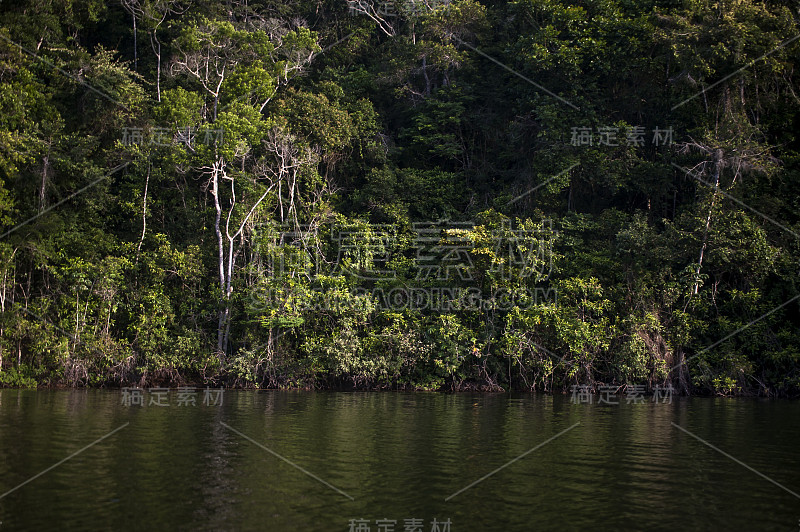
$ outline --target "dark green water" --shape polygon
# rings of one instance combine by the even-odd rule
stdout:
[[[431,531],[434,520],[451,522],[449,530],[800,530],[800,498],[786,490],[800,494],[800,402],[677,397],[672,404],[591,405],[570,403],[570,397],[377,393],[225,392],[222,406],[203,405],[199,393],[196,406],[178,405],[174,390],[169,398],[170,407],[122,405],[120,391],[0,391],[0,530],[349,530],[351,519],[367,519],[370,532],[406,531],[405,520],[420,519],[423,532]],[[119,430],[19,488],[14,488],[123,425]],[[319,478],[315,479],[245,438],[255,441]],[[466,487],[525,453],[529,453],[462,492]],[[731,456],[726,456],[678,428],[674,423]],[[394,527],[378,527],[377,519],[396,520]]]

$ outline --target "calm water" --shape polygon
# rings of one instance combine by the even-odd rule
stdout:
[[[172,406],[123,406],[120,391],[0,391],[0,530],[349,530],[351,519],[365,519],[371,531],[405,531],[405,520],[419,519],[425,532],[436,522],[450,520],[450,532],[473,530],[800,530],[800,498],[785,490],[800,493],[800,403],[738,399],[676,398],[673,404],[572,405],[568,396],[455,395],[383,393],[225,392],[221,406],[203,405],[200,393],[195,406],[179,405],[174,391],[164,400]],[[10,493],[12,489],[118,428],[123,428]],[[676,427],[673,423],[729,454],[730,458]],[[375,523],[383,518],[396,521],[393,528]],[[279,455],[318,478],[313,478],[272,453]],[[743,463],[784,487],[779,486],[735,461]]]

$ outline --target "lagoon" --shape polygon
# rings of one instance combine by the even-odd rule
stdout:
[[[216,405],[198,392],[194,406],[174,389],[160,398],[163,406],[148,403],[154,394],[145,394],[144,406],[124,404],[121,390],[4,390],[0,391],[0,530],[282,530],[438,531],[619,529],[656,530],[797,530],[800,517],[800,402],[731,398],[674,398],[673,403],[607,404],[575,404],[568,395],[396,393],[392,392],[225,391]]]

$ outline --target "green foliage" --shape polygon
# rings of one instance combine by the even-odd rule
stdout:
[[[562,392],[574,384],[672,384],[686,394],[796,396],[800,393],[797,281],[800,258],[800,155],[797,67],[797,15],[782,2],[728,1],[717,2],[528,0],[493,2],[459,0],[418,13],[399,1],[400,13],[380,26],[367,16],[346,16],[344,2],[188,3],[164,15],[158,2],[141,1],[136,49],[129,10],[95,1],[4,2],[0,22],[0,293],[0,386],[225,383],[236,386],[518,390]],[[447,264],[445,279],[421,274],[418,222],[439,224],[431,246],[439,254],[453,239],[465,245]],[[398,306],[388,293],[450,291],[462,299],[426,307]],[[654,144],[653,128],[673,129],[672,144]],[[573,142],[578,127],[594,132],[590,146]],[[618,142],[598,142],[597,130],[615,128]],[[645,142],[625,142],[640,127]],[[133,130],[143,131],[142,143],[130,142]]]
[[[30,369],[24,365],[19,367],[12,367],[0,373],[0,387],[21,388],[37,388],[37,381],[30,375]]]

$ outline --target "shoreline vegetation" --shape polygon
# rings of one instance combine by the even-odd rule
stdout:
[[[800,14],[792,1],[524,0],[324,0],[118,0],[1,1],[0,6],[0,387],[222,386],[235,388],[570,392],[573,386],[672,387],[678,395],[800,397],[800,70]]]

